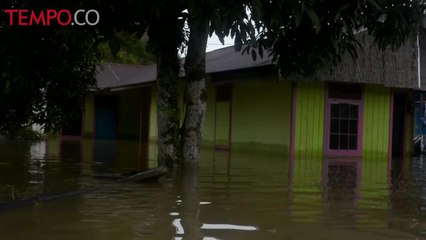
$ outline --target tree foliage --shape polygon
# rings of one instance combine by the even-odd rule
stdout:
[[[6,14],[1,14],[0,19],[0,79],[0,134],[8,135],[20,129],[35,123],[42,125],[48,130],[55,130],[81,107],[84,95],[95,83],[96,66],[99,61],[99,56],[93,30],[89,28],[77,28],[53,26],[46,27],[36,26],[29,27],[9,26]],[[61,6],[65,1],[11,1],[2,2],[0,8],[5,9],[12,8],[37,10],[51,8],[64,8],[74,9],[78,7],[74,2]]]
[[[135,64],[147,65],[155,63],[155,58],[152,54],[147,51],[146,46],[148,41],[147,37],[137,38],[133,35],[127,32],[117,32],[116,35],[116,40],[112,41],[106,41],[99,44],[100,57],[102,62],[114,63]]]
[[[116,0],[99,2],[95,0],[83,1],[49,0],[42,1],[16,0],[0,3],[0,9],[29,9],[37,12],[48,9],[66,9],[72,12],[78,9],[97,9],[101,15],[100,24],[94,27],[90,26],[85,27],[75,26],[62,27],[54,24],[50,26],[9,26],[8,14],[0,13],[0,88],[0,134],[11,135],[18,130],[35,123],[44,126],[47,131],[58,131],[64,123],[74,118],[75,114],[81,111],[84,97],[88,90],[96,85],[97,66],[100,62],[102,55],[107,60],[112,60],[112,56],[106,54],[104,42],[112,43],[117,42],[123,47],[118,54],[118,61],[129,61],[141,62],[143,57],[147,56],[145,49],[145,42],[132,39],[128,33],[116,33],[121,29],[125,28],[128,32],[140,34],[138,29],[142,29],[140,20],[142,8],[134,0],[131,6],[125,2]]]
[[[365,30],[374,37],[377,45],[383,50],[388,47],[394,50],[402,45],[408,38],[412,38],[418,32],[420,23],[423,17],[424,6],[417,1],[407,0],[358,0],[352,1],[330,0],[326,1],[321,0],[274,1],[264,0],[254,0],[250,6],[251,15],[249,20],[254,23],[257,35],[252,34],[251,40],[259,47],[261,53],[262,47],[270,50],[283,75],[298,74],[309,76],[321,69],[329,69],[341,61],[342,56],[347,52],[353,57],[357,58],[357,52],[361,47],[356,38],[357,32]]]
[[[167,75],[170,80],[166,83],[175,86],[180,68],[177,55],[189,38],[187,22],[197,18],[206,19],[209,23],[209,34],[217,34],[221,39],[228,35],[234,37],[236,49],[243,49],[255,58],[269,50],[283,75],[295,74],[310,75],[321,69],[328,69],[339,62],[344,53],[349,53],[356,58],[359,47],[355,33],[364,28],[374,36],[379,47],[383,49],[387,47],[396,48],[418,31],[418,26],[423,15],[424,6],[417,1],[405,0],[207,0],[203,1],[191,0],[170,1],[166,0],[91,0],[83,1],[47,0],[41,1],[15,0],[0,3],[0,8],[5,9],[13,7],[37,10],[52,8],[73,10],[81,8],[99,10],[101,17],[101,23],[95,27],[12,27],[7,25],[6,13],[0,16],[0,133],[35,123],[44,124],[48,130],[58,128],[69,116],[73,109],[80,108],[85,92],[95,84],[96,67],[100,60],[98,44],[106,41],[113,53],[133,52],[136,57],[121,55],[123,59],[139,62],[138,58],[144,54],[143,44],[130,39],[133,35],[137,41],[145,34],[149,36],[148,47],[155,57],[155,61],[170,72],[160,72],[159,77]],[[174,101],[176,92],[164,92],[169,101]],[[176,133],[176,124],[172,124]],[[180,118],[174,117],[175,122]]]

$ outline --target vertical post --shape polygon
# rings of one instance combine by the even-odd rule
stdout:
[[[231,151],[232,139],[231,141],[232,135],[232,110],[233,96],[234,86],[232,85],[230,86],[229,86],[231,90],[230,94],[229,103],[229,117],[228,115],[229,120],[228,137],[228,151]]]
[[[295,155],[295,146],[296,116],[296,96],[297,98],[296,91],[296,82],[292,81],[291,84],[292,97],[291,98],[291,121],[290,128],[291,126],[290,143],[290,151],[289,172],[289,184],[291,184],[293,180]]]
[[[420,89],[421,89],[421,64],[420,47],[420,39],[418,33],[417,35],[417,63],[418,85],[417,87]]]
[[[214,128],[213,145],[213,150],[215,154],[216,146],[216,138],[217,122],[217,94],[218,88],[219,87],[215,86],[215,103],[214,107],[215,111],[214,118]]]
[[[143,96],[144,92],[142,88],[138,91],[139,97],[139,118],[139,124],[138,143],[138,158],[139,166],[142,166],[142,122],[143,112],[142,114],[143,108],[143,103],[144,99]]]
[[[425,115],[423,99],[423,93],[420,93],[420,126],[420,152],[423,152],[424,150],[424,138],[423,133],[424,125]]]
[[[393,117],[394,113],[394,93],[392,90],[390,93],[390,115],[389,134],[389,141],[388,160],[388,170],[387,168],[388,176],[388,183],[391,184],[392,168],[392,159],[393,153],[392,155],[393,149],[393,125],[394,121]]]

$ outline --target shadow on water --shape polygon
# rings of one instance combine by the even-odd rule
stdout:
[[[142,157],[138,143],[124,142],[105,143],[88,140],[52,140],[47,143],[36,144],[10,143],[0,145],[0,202],[13,200],[37,194],[76,190],[88,185],[99,186],[98,190],[84,195],[47,202],[38,203],[33,206],[0,212],[0,233],[4,239],[55,239],[60,235],[64,239],[311,239],[423,239],[426,228],[426,158],[420,157],[405,161],[397,176],[389,174],[387,162],[375,159],[309,159],[292,161],[284,155],[273,153],[255,153],[203,150],[199,171],[173,171],[158,180],[141,183],[119,183],[91,178],[93,173],[124,173],[133,170],[146,169],[148,159]]]
[[[0,191],[0,199],[4,199],[13,200],[22,196],[27,190],[31,188],[32,177],[30,172],[31,158],[30,149],[31,151],[31,145],[27,143],[11,143],[6,145],[4,144],[0,144],[0,154],[1,158],[0,165],[0,180],[1,184]],[[37,167],[34,163],[33,169],[31,169],[35,172],[37,171]]]

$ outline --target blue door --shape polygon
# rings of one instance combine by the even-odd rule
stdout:
[[[95,131],[94,154],[94,171],[98,173],[102,173],[107,172],[109,168],[113,166],[116,158],[116,142],[118,134],[118,100],[116,96],[95,96]]]
[[[116,112],[112,109],[102,108],[98,108],[96,111],[96,139],[107,139],[109,140],[116,139],[117,133],[116,127],[117,129]]]
[[[96,102],[95,123],[95,139],[111,140],[115,140],[117,138],[118,116],[118,109],[117,98],[113,96],[100,96],[96,98],[95,104]]]

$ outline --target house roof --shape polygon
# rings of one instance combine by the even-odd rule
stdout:
[[[359,40],[363,46],[363,49],[359,51],[357,60],[352,59],[348,54],[344,55],[341,63],[334,68],[332,72],[320,72],[313,78],[317,80],[341,82],[379,84],[390,87],[418,89],[418,50],[416,41],[409,41],[399,49],[395,51],[388,50],[384,51],[379,50],[371,36],[365,32],[358,34]],[[156,78],[156,65],[142,66],[143,65],[115,64],[101,64],[100,70],[97,76],[97,88],[102,89],[127,88],[135,85],[152,84]],[[250,55],[241,53],[234,50],[234,47],[228,47],[206,53],[206,71],[208,74],[255,68],[272,64],[272,58],[267,56],[259,57],[254,62]],[[426,69],[426,61],[422,61],[422,67]],[[426,84],[422,84],[422,89],[426,89]]]
[[[127,87],[135,85],[149,84],[155,81],[157,73],[156,64],[145,66],[134,64],[127,64],[105,63],[99,67],[97,78],[97,87],[100,89],[107,89]],[[206,53],[206,73],[210,74],[235,70],[239,70],[253,68],[268,65],[270,65],[272,58],[265,56],[262,58],[258,57],[256,61],[253,61],[251,55],[245,54],[235,51],[234,47],[227,47]]]
[[[379,84],[389,87],[418,89],[418,50],[417,41],[413,40],[408,40],[405,44],[395,51],[388,49],[384,51],[380,50],[376,45],[373,38],[365,32],[358,36],[359,40],[363,47],[358,53],[358,59],[353,59],[347,54],[343,56],[342,62],[335,67],[332,72],[323,72],[316,75],[316,79],[327,81]]]
[[[156,66],[154,65],[145,66],[133,64],[115,64],[110,63],[106,64],[102,64],[99,69],[97,76],[97,87],[100,89],[116,88],[121,87],[135,85],[152,82],[156,79]]]
[[[268,57],[266,53],[263,58],[257,57],[256,61],[254,61],[251,55],[247,54],[242,54],[241,52],[237,52],[233,47],[228,47],[206,53],[206,73],[214,73],[251,68],[259,67],[273,64],[272,63],[272,57]]]

